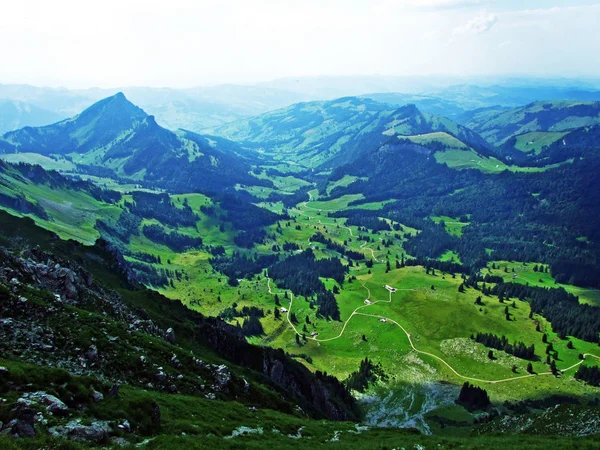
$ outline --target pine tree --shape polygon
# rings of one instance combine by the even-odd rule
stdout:
[[[552,362],[550,364],[550,369],[552,373],[552,374],[556,376],[558,374],[558,370],[556,366],[556,363],[553,359]]]

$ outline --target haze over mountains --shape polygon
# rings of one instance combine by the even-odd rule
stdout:
[[[579,80],[482,79],[471,81],[461,79],[394,77],[373,76],[369,77],[304,77],[277,80],[251,85],[222,85],[183,89],[136,87],[123,87],[111,89],[92,88],[84,89],[47,88],[24,85],[0,85],[0,99],[23,102],[29,109],[42,108],[45,112],[39,119],[26,117],[18,122],[18,112],[4,112],[0,124],[0,133],[26,126],[46,125],[60,118],[70,117],[103,98],[122,92],[134,103],[156,117],[159,124],[173,130],[181,128],[196,132],[214,129],[226,123],[260,114],[305,101],[328,100],[348,96],[366,96],[380,102],[400,106],[412,102],[425,112],[446,116],[453,119],[470,110],[492,106],[519,106],[538,100],[569,100],[600,101],[600,91],[597,84],[583,82]]]

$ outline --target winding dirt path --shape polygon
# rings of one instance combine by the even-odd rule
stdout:
[[[467,376],[460,373],[445,360],[435,354],[417,349],[414,344],[410,333],[398,322],[386,316],[372,314],[368,314],[358,311],[380,303],[392,303],[392,293],[390,290],[388,300],[379,300],[357,307],[345,321],[339,335],[330,338],[322,339],[314,337],[306,337],[307,340],[311,340],[318,343],[332,341],[342,337],[348,324],[354,316],[358,316],[371,317],[384,320],[400,328],[405,334],[408,340],[412,350],[419,354],[428,356],[437,360],[447,367],[455,376],[462,379],[481,383],[494,384],[516,381],[532,377],[552,375],[552,372],[536,373],[495,380],[488,380]],[[291,327],[297,335],[302,336],[290,319],[290,315],[293,307],[293,293],[289,292],[290,296],[289,308],[286,316],[287,320]],[[562,373],[572,370],[584,363],[585,359],[589,357],[594,358],[600,361],[600,357],[595,355],[586,353],[581,361],[567,368],[558,371]],[[270,278],[267,277],[267,286],[269,294],[276,295],[272,291],[270,285]],[[363,283],[361,285],[367,290],[368,294],[367,300],[371,299],[371,293],[368,287]],[[419,291],[416,289],[399,289],[396,291]]]

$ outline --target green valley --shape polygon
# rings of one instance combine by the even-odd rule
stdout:
[[[220,137],[164,130],[119,94],[58,125],[7,133],[0,168],[0,207],[13,216],[31,218],[36,225],[57,234],[60,243],[49,245],[34,232],[14,238],[19,250],[9,246],[15,230],[1,229],[10,259],[31,252],[39,239],[46,251],[67,255],[61,240],[72,239],[82,270],[99,270],[87,252],[107,251],[131,285],[117,283],[114,272],[95,277],[167,328],[181,325],[194,338],[180,350],[207,351],[207,358],[221,358],[239,366],[238,387],[213,397],[185,384],[189,377],[204,377],[172,363],[144,337],[137,346],[161,355],[157,367],[175,366],[173,386],[148,380],[148,395],[140,392],[141,385],[129,381],[119,402],[133,402],[140,394],[166,411],[162,434],[178,434],[171,444],[161,435],[147,445],[162,448],[189,441],[187,435],[209,435],[210,442],[256,444],[266,434],[285,447],[296,433],[325,445],[326,438],[347,445],[346,435],[355,434],[352,445],[361,449],[373,435],[382,442],[437,443],[438,436],[448,436],[447,446],[478,445],[478,433],[504,432],[503,423],[526,413],[532,424],[548,413],[554,399],[577,414],[593,406],[599,389],[590,374],[600,366],[597,268],[599,199],[593,194],[584,200],[579,194],[594,178],[599,156],[586,144],[587,157],[533,167],[509,161],[473,130],[408,105],[397,109],[356,97],[297,105],[219,128]],[[235,350],[272,354],[307,384],[324,383],[335,401],[329,402],[292,391],[290,379],[262,369]],[[523,154],[539,154],[566,135],[529,134],[516,141],[533,145]],[[484,389],[489,404],[483,407],[457,402],[469,385]],[[210,421],[213,414],[229,417],[222,425],[207,428],[177,417],[179,412]],[[287,402],[299,397],[313,408],[304,416],[291,412]],[[11,375],[26,370],[3,352],[1,361]],[[117,113],[124,129],[97,128]],[[242,394],[239,387],[251,376],[259,391]],[[150,328],[143,333],[169,341],[168,335]],[[178,313],[164,319],[170,300]],[[217,330],[223,334],[218,342],[204,336]],[[360,420],[362,425],[317,420]],[[414,436],[389,428],[415,428]],[[86,347],[95,345],[88,335],[79,338]],[[260,413],[249,415],[247,407],[260,405]],[[94,417],[113,417],[101,407]],[[284,400],[268,396],[274,388]],[[140,291],[154,300],[137,299]]]

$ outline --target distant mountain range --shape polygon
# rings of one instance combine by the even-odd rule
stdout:
[[[0,100],[0,134],[13,130],[29,126],[41,126],[61,120],[65,117],[58,113],[44,109],[34,105],[20,101],[14,100]]]
[[[366,98],[346,97],[331,101],[302,103],[249,119],[243,119],[224,126],[214,132],[219,135],[272,154],[276,159],[292,159],[296,162],[310,168],[330,168],[345,164],[360,158],[362,154],[390,142],[398,142],[400,138],[439,132],[458,139],[467,147],[486,154],[489,144],[476,133],[444,117],[422,112],[413,104],[395,107]]]
[[[256,115],[308,99],[306,95],[265,87],[226,85],[202,88],[182,89],[135,87],[107,89],[94,88],[81,90],[70,90],[63,88],[44,88],[26,85],[0,85],[0,99],[4,98],[27,103],[52,112],[57,116],[34,124],[30,123],[18,124],[11,128],[5,127],[2,132],[8,131],[29,125],[33,126],[46,125],[63,118],[73,116],[97,101],[122,91],[130,99],[149,113],[156,116],[160,125],[175,130],[181,128],[197,132],[245,117]]]
[[[457,120],[463,114],[474,109],[498,105],[512,107],[520,106],[540,100],[600,101],[600,85],[566,80],[510,80],[510,84],[497,79],[481,79],[477,80],[374,76],[368,77],[306,77],[283,79],[252,85],[223,85],[183,89],[138,87],[74,89],[37,87],[28,85],[0,85],[0,99],[23,102],[31,106],[46,110],[56,115],[33,122],[18,122],[18,112],[6,115],[1,121],[6,124],[0,133],[25,126],[37,126],[49,124],[61,118],[71,117],[101,99],[122,92],[134,103],[156,117],[161,126],[174,130],[181,128],[196,132],[212,130],[232,121],[255,116],[300,102],[329,100],[349,96],[362,96],[395,106],[411,103],[426,113],[442,115]]]

